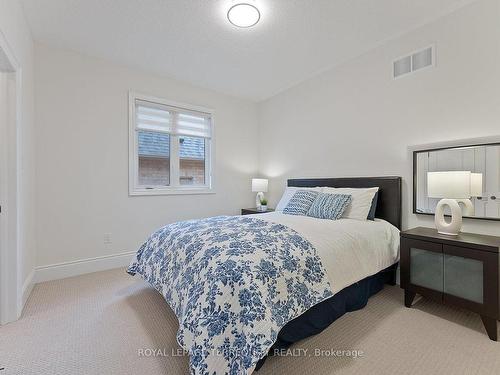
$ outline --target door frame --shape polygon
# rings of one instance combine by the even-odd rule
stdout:
[[[0,32],[0,52],[7,61],[2,73],[15,81],[7,89],[7,96],[10,109],[7,110],[6,125],[0,127],[0,203],[2,207],[0,219],[0,325],[17,320],[20,316],[22,311],[22,292],[20,244],[19,205],[19,143],[18,143],[22,112],[21,88],[22,84],[22,73],[20,64],[1,29]]]

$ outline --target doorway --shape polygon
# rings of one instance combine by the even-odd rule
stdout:
[[[0,324],[4,324],[18,319],[22,305],[21,291],[19,279],[18,198],[18,128],[20,117],[19,107],[20,103],[20,87],[21,71],[19,65],[10,50],[6,41],[0,32]]]

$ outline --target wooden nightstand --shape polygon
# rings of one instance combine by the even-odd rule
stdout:
[[[499,268],[500,237],[466,233],[461,233],[457,236],[449,236],[438,234],[435,229],[418,227],[401,233],[401,286],[405,291],[405,306],[410,307],[416,294],[432,299],[441,303],[452,305],[474,311],[480,315],[486,330],[491,340],[497,341],[497,322],[500,318],[499,277]]]
[[[241,209],[241,215],[259,214],[263,213],[274,212],[274,209],[270,209],[269,207],[266,211],[261,211],[256,208],[244,208],[246,209]]]

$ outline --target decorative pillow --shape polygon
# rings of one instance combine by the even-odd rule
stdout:
[[[290,200],[287,205],[283,210],[284,215],[285,214],[306,216],[311,206],[319,193],[317,191],[299,190],[293,196]]]
[[[347,194],[352,196],[352,200],[351,203],[344,212],[342,216],[343,218],[347,218],[361,220],[366,221],[368,216],[375,193],[378,191],[379,187],[367,188],[336,188],[324,187],[322,192],[326,193],[335,194]]]
[[[280,200],[275,209],[275,211],[283,211],[284,209],[288,204],[288,203],[295,193],[300,190],[311,191],[315,191],[320,192],[322,188],[318,187],[308,188],[290,187],[286,187],[286,188]]]
[[[378,198],[379,192],[377,191],[374,196],[372,200],[372,201],[369,213],[368,212],[367,220],[369,220],[374,221],[375,217],[376,210],[378,201]]]
[[[335,194],[319,193],[308,211],[307,216],[323,219],[338,220],[342,215],[348,206],[352,199],[351,195],[343,194]]]

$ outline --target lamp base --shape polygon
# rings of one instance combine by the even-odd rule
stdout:
[[[462,226],[462,212],[460,206],[456,200],[452,199],[441,199],[436,207],[435,216],[435,223],[438,233],[446,235],[455,236],[459,234]],[[444,212],[446,206],[450,207],[451,215],[451,220],[449,223],[445,221]]]
[[[260,210],[262,209],[261,200],[262,199],[264,198],[264,193],[262,192],[258,192],[256,195],[256,207],[259,211]]]
[[[463,216],[467,216],[472,217],[475,215],[475,209],[473,204],[471,200],[469,199],[457,199],[457,203],[458,201],[459,205],[463,205]]]

